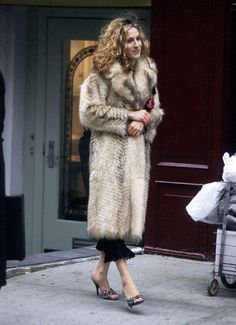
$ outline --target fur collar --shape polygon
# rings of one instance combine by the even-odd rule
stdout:
[[[123,97],[137,109],[142,108],[148,97],[151,95],[153,87],[155,87],[157,80],[157,71],[155,63],[149,58],[139,58],[136,63],[135,70],[128,73],[124,73],[121,65],[119,62],[115,62],[110,69],[109,73],[105,75],[105,79],[111,80],[111,85],[115,93],[119,96]]]

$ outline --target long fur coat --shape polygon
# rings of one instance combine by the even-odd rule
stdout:
[[[81,123],[87,128],[92,129],[92,134],[90,146],[90,188],[88,210],[88,237],[95,239],[103,238],[114,239],[126,239],[136,241],[141,240],[144,229],[150,168],[150,145],[155,137],[157,125],[162,121],[163,111],[160,107],[158,92],[154,95],[155,106],[151,112],[153,120],[146,128],[144,134],[134,137],[127,134],[128,111],[143,109],[147,100],[150,96],[157,83],[157,72],[155,64],[151,59],[141,58],[137,61],[135,70],[125,74],[119,62],[115,63],[105,76],[92,71],[81,87],[79,113]]]

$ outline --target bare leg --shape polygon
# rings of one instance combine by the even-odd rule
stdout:
[[[121,278],[123,292],[127,299],[132,298],[138,295],[139,295],[138,289],[137,288],[128,270],[128,269],[125,257],[115,262],[119,271]]]
[[[102,292],[102,298],[111,300],[115,300],[119,299],[117,293],[110,288],[108,280],[108,274],[110,263],[105,263],[105,253],[101,251],[98,263],[96,267],[96,270],[92,273],[91,278],[94,283],[95,283],[96,287],[99,287]]]
[[[106,291],[110,290],[110,288],[108,280],[108,274],[110,263],[105,263],[105,253],[102,251],[101,250],[99,260],[95,270],[92,274],[91,278],[100,286],[101,290],[106,290]]]

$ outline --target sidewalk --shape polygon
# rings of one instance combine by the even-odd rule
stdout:
[[[112,263],[109,278],[111,286],[120,294],[120,299],[116,301],[106,301],[96,296],[95,288],[90,279],[90,274],[94,269],[97,262],[95,256],[73,260],[69,263],[51,268],[46,268],[40,271],[12,277],[8,281],[7,286],[2,288],[0,292],[0,325],[91,325],[95,324],[102,325],[124,324],[129,325],[143,325],[147,324],[156,325],[167,325],[236,324],[236,291],[224,288],[220,283],[219,295],[212,297],[207,296],[207,286],[211,279],[212,263],[196,261],[153,255],[137,255],[134,259],[128,260],[129,269],[145,300],[143,304],[130,309],[121,293],[119,276],[114,263]]]
[[[40,253],[32,255],[27,256],[24,260],[20,261],[7,261],[7,279],[17,275],[22,275],[26,273],[30,273],[45,269],[59,266],[69,264],[76,263],[79,261],[87,260],[97,258],[98,252],[94,245],[89,245],[75,249],[64,251],[55,251],[44,253]]]

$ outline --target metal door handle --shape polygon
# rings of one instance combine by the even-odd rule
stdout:
[[[55,141],[51,140],[48,143],[48,151],[47,160],[48,166],[49,168],[53,168],[54,166],[55,159],[54,152],[54,147]]]

